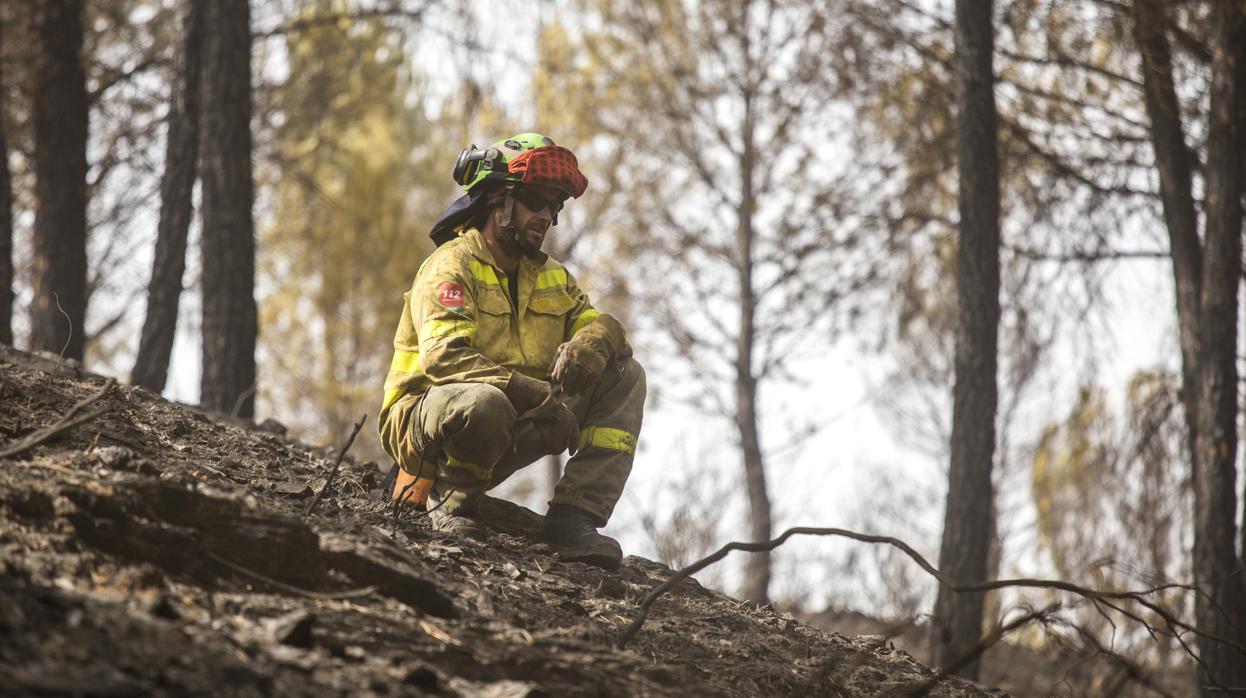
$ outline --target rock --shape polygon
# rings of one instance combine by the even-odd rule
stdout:
[[[305,499],[312,496],[313,492],[309,483],[297,481],[287,481],[278,483],[274,488],[273,491],[281,495],[298,499]]]
[[[285,645],[302,649],[311,649],[314,645],[313,629],[316,622],[316,616],[306,611],[296,610],[284,615],[264,622],[265,633],[275,642]]]
[[[256,426],[258,430],[284,437],[288,432],[288,428],[280,422],[271,418],[266,418]]]

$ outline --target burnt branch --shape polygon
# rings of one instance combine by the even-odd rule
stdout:
[[[209,551],[204,550],[205,556],[237,573],[275,589],[286,593],[311,599],[322,600],[345,600],[362,598],[371,595],[376,591],[376,587],[368,586],[348,591],[323,593],[300,588],[271,578],[230,561]]]
[[[78,416],[81,411],[104,397],[115,386],[116,380],[110,377],[97,393],[76,403],[72,408],[55,423],[47,427],[38,430],[18,441],[0,449],[0,458],[10,458],[32,448],[65,431],[90,420],[102,414],[105,410],[101,409],[94,410],[86,414]]]
[[[367,419],[367,415],[365,412],[355,424],[352,432],[347,440],[340,450],[338,454],[332,470],[325,484],[308,505],[303,516],[310,516],[320,501],[331,486],[338,473],[344,457]]]
[[[1170,634],[1177,639],[1190,657],[1201,664],[1201,658],[1183,641],[1181,634],[1187,632],[1226,645],[1246,656],[1246,647],[1235,640],[1201,630],[1182,621],[1147,597],[1165,591],[1180,589],[1204,596],[1203,592],[1194,586],[1181,584],[1168,584],[1137,591],[1106,591],[1092,589],[1061,580],[1022,578],[995,580],[965,585],[955,583],[906,543],[894,537],[865,534],[841,528],[792,527],[776,538],[767,542],[748,543],[733,541],[706,557],[679,570],[669,579],[649,592],[639,605],[637,617],[620,634],[616,641],[617,647],[623,647],[640,629],[657,599],[684,580],[724,558],[732,551],[757,552],[774,550],[794,535],[836,536],[873,544],[885,544],[899,549],[944,587],[959,593],[987,592],[1008,588],[1044,589],[1067,592],[1084,598],[1092,603],[1104,605],[1141,624],[1149,630],[1155,630],[1151,625],[1113,602],[1130,601],[1147,609],[1163,620]]]

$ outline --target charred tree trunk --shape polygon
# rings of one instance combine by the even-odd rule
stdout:
[[[958,584],[978,583],[986,578],[992,531],[993,492],[992,479],[997,399],[997,339],[1000,310],[999,174],[993,68],[992,0],[956,0],[956,78],[959,179],[958,325],[949,483],[939,568]],[[957,594],[944,587],[939,590],[932,622],[933,663],[946,668],[966,656],[980,640],[984,594]],[[966,663],[957,673],[971,679],[978,675],[978,661]]]
[[[1199,374],[1198,365],[1199,341],[1198,333],[1202,276],[1202,252],[1197,230],[1197,217],[1192,188],[1193,184],[1191,156],[1184,138],[1184,130],[1174,83],[1171,51],[1165,31],[1168,23],[1162,3],[1157,0],[1136,0],[1133,6],[1134,34],[1141,55],[1145,101],[1151,124],[1150,131],[1159,177],[1164,218],[1169,235],[1175,285],[1182,365],[1182,401],[1188,433],[1187,450],[1192,464],[1197,434],[1197,423]]]
[[[757,399],[757,381],[753,367],[756,338],[755,309],[757,301],[753,277],[754,255],[753,251],[754,235],[752,216],[754,207],[753,194],[753,169],[754,165],[752,95],[746,92],[744,96],[745,110],[744,146],[741,161],[741,198],[737,238],[739,298],[739,323],[736,352],[736,424],[740,438],[750,510],[750,539],[755,542],[769,541],[772,536],[772,515],[766,484],[766,475],[758,430]],[[751,553],[746,562],[743,595],[749,601],[759,604],[768,603],[771,572],[771,552]]]
[[[5,116],[8,111],[8,102],[4,86],[3,75],[0,71],[0,344],[13,345],[12,322],[14,268],[12,259],[13,245],[12,186]],[[0,25],[0,46],[3,46],[4,34],[4,27]]]
[[[87,281],[86,241],[88,100],[80,56],[82,49],[81,0],[48,0],[40,5],[37,34],[38,44],[34,82],[34,166],[36,177],[36,211],[34,228],[33,301],[31,312],[31,347],[49,351],[81,360],[84,352]]]
[[[1237,403],[1236,340],[1241,259],[1243,173],[1239,156],[1245,146],[1241,122],[1246,116],[1242,87],[1246,86],[1246,22],[1239,2],[1218,5],[1218,36],[1213,56],[1211,105],[1208,142],[1205,248],[1200,247],[1193,196],[1192,164],[1187,150],[1172,75],[1171,55],[1165,30],[1169,22],[1158,0],[1139,0],[1134,7],[1134,32],[1141,54],[1147,107],[1172,255],[1182,353],[1182,398],[1189,435],[1189,454],[1194,477],[1194,576],[1203,591],[1195,600],[1196,623],[1202,631],[1239,641],[1246,607],[1234,544],[1237,536],[1235,476]],[[1220,695],[1225,687],[1246,687],[1246,664],[1236,649],[1201,636],[1197,641],[1202,662],[1200,684],[1205,695]]]
[[[248,0],[206,0],[205,27],[210,27],[203,39],[201,149],[203,268],[203,359],[201,403],[206,407],[247,417],[253,416],[256,369],[257,310],[254,295],[255,244],[252,213],[253,195],[250,122],[251,110],[249,7]]]
[[[131,380],[133,384],[144,386],[158,393],[164,389],[175,334],[186,261],[187,235],[193,212],[192,195],[198,161],[200,72],[204,6],[200,0],[188,0],[183,6],[183,43],[179,51],[171,99],[165,167],[161,188],[161,207],[152,276],[148,289],[146,314]]]
[[[1206,173],[1207,178],[1205,248],[1201,291],[1199,384],[1200,408],[1198,415],[1195,466],[1195,535],[1194,562],[1195,580],[1209,595],[1196,597],[1196,620],[1201,630],[1242,642],[1243,585],[1236,553],[1236,496],[1235,473],[1237,448],[1238,386],[1237,360],[1238,293],[1242,276],[1242,152],[1246,147],[1243,100],[1246,83],[1246,10],[1240,2],[1218,3],[1218,37],[1213,57]],[[1246,687],[1246,659],[1238,649],[1200,637],[1204,695],[1223,695],[1223,687],[1240,690]]]

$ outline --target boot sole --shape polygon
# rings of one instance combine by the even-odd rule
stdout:
[[[551,545],[559,558],[565,561],[583,562],[614,572],[621,566],[622,554],[621,549],[606,544],[574,547]]]

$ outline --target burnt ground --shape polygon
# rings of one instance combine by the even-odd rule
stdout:
[[[935,674],[879,637],[848,638],[811,628],[768,607],[755,608],[687,580],[657,602],[641,632],[622,650],[613,641],[632,618],[642,597],[673,573],[664,566],[632,555],[616,574],[558,559],[539,539],[541,516],[498,499],[488,502],[489,541],[479,542],[436,533],[416,514],[397,515],[371,495],[381,480],[375,464],[347,461],[312,515],[302,512],[330,473],[337,446],[318,450],[276,434],[164,400],[144,389],[118,385],[83,411],[102,413],[22,453],[0,459],[0,693],[7,695],[462,695],[503,697],[581,695],[902,696],[930,682]],[[56,420],[102,388],[105,379],[0,347],[0,451]],[[1002,695],[959,680],[944,679],[927,691],[934,696]]]

